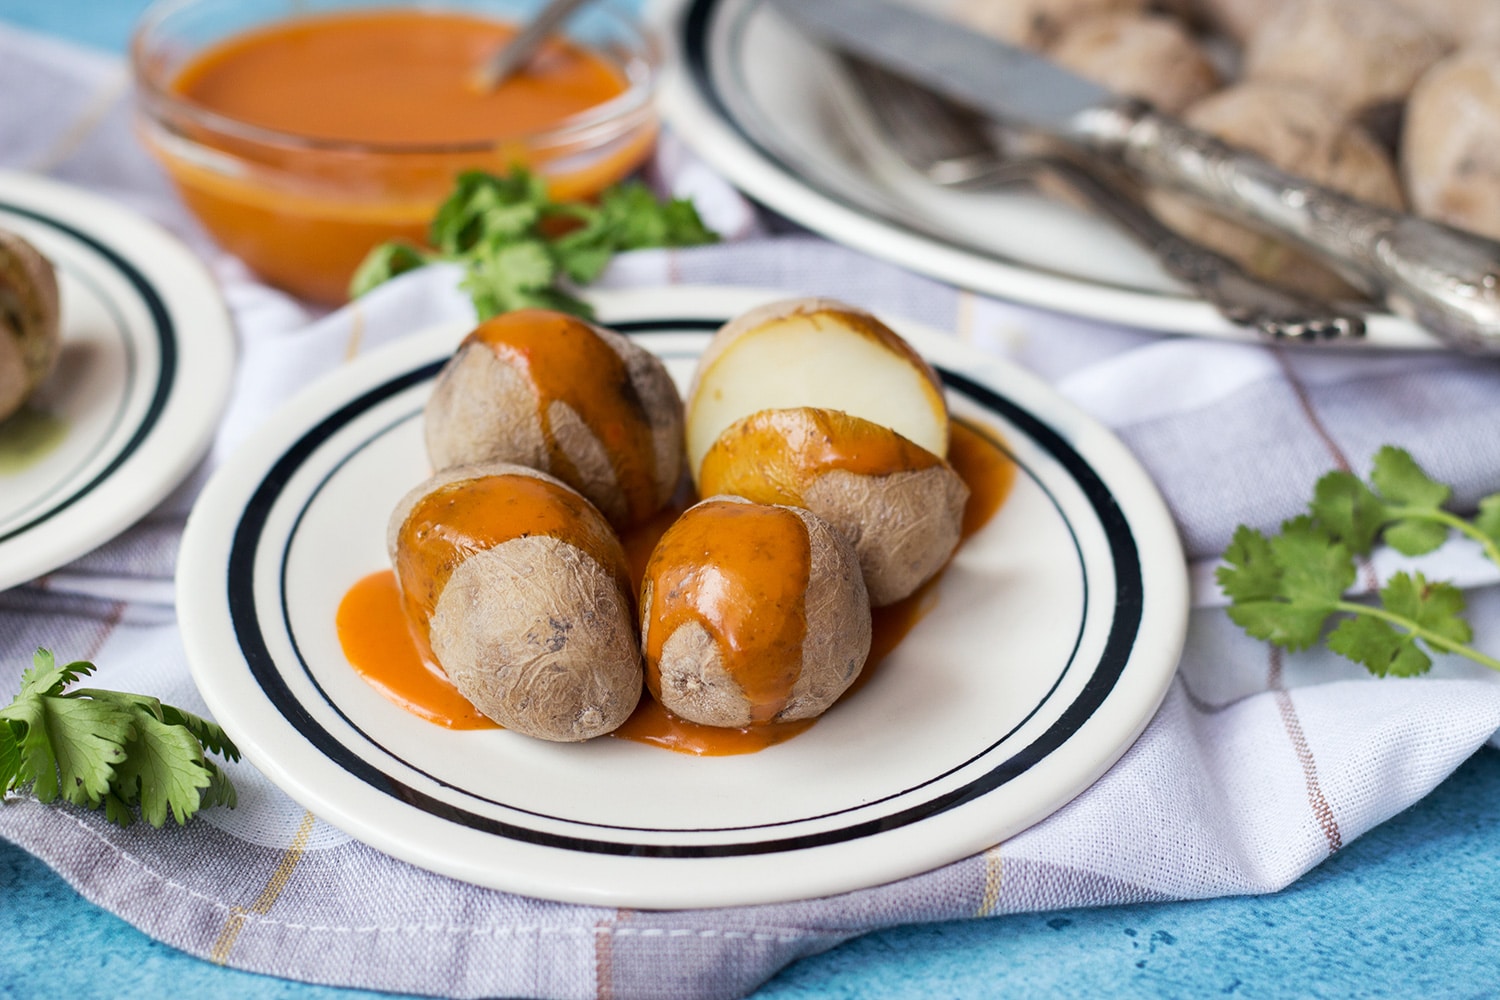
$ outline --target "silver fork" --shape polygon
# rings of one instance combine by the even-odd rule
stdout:
[[[1159,260],[1164,269],[1214,306],[1227,319],[1276,340],[1327,341],[1361,338],[1366,329],[1360,312],[1279,288],[1248,274],[1233,260],[1183,237],[1160,222],[1112,174],[1055,153],[1006,154],[990,136],[994,123],[874,64],[846,55],[843,60],[870,112],[905,163],[935,185],[970,190],[1021,184],[1043,187],[1048,178],[1063,186],[1073,197],[1114,222]]]

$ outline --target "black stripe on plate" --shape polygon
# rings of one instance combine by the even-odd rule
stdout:
[[[915,823],[981,797],[1029,770],[1063,744],[1100,706],[1119,681],[1140,626],[1144,598],[1139,554],[1129,524],[1108,488],[1082,457],[1049,426],[988,388],[950,371],[939,370],[944,382],[1004,417],[1052,456],[1074,479],[1106,531],[1116,575],[1115,616],[1099,661],[1080,694],[1045,733],[1000,764],[961,787],[886,816],[818,833],[727,844],[639,844],[551,833],[479,815],[408,786],[352,752],[318,724],[285,684],[265,643],[253,597],[254,561],[265,523],[279,495],[304,461],[351,420],[383,401],[435,375],[443,362],[435,361],[366,391],[311,428],[273,465],[246,505],[231,545],[226,582],[232,624],[249,668],[266,696],[288,722],[323,755],[366,784],[442,820],[496,836],[540,846],[594,854],[671,858],[705,858],[755,855],[799,850],[857,839]],[[668,330],[709,331],[719,326],[714,320],[654,320],[614,324],[612,328],[627,334]]]
[[[159,344],[161,364],[155,389],[140,424],[115,457],[89,482],[42,514],[0,535],[0,543],[26,532],[47,521],[91,493],[114,474],[140,447],[153,431],[161,417],[176,381],[178,365],[177,343],[173,321],[157,291],[133,265],[112,248],[90,235],[68,224],[30,208],[0,201],[0,209],[26,217],[55,229],[90,247],[109,262],[137,291],[151,316]]]

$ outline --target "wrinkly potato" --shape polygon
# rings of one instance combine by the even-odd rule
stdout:
[[[1166,16],[1126,12],[1090,16],[1064,26],[1055,42],[1045,52],[1055,62],[1124,95],[1141,98],[1165,113],[1174,115],[1221,86],[1221,77],[1205,51],[1180,22]]]
[[[406,494],[390,516],[387,543],[408,618],[459,692],[487,717],[516,732],[551,741],[580,741],[612,731],[629,717],[641,694],[642,674],[629,575],[620,541],[597,510],[563,482],[536,470],[506,462],[445,469]]]
[[[950,418],[940,380],[930,366],[905,340],[872,314],[834,299],[802,298],[770,303],[739,315],[717,331],[700,358],[687,394],[686,439],[688,469],[696,483],[704,454],[731,423],[760,410],[804,406],[840,410],[890,428],[937,455],[946,457]]]
[[[0,230],[0,421],[17,412],[52,369],[60,348],[60,305],[55,273],[51,263],[27,241],[16,234]]]
[[[1052,45],[1068,27],[1091,15],[1110,13],[1137,13],[1161,7],[1152,0],[957,0],[950,12],[956,19],[979,31],[1010,43],[1040,50]]]
[[[1500,4],[1492,0],[1392,0],[1398,5],[1422,18],[1428,23],[1453,46],[1500,45]]]
[[[1295,86],[1265,82],[1246,82],[1226,88],[1191,107],[1183,117],[1188,124],[1265,158],[1280,168],[1337,191],[1393,210],[1405,207],[1396,172],[1384,150],[1359,127],[1344,119],[1316,95]],[[1341,277],[1313,257],[1287,243],[1222,216],[1179,194],[1151,189],[1147,201],[1160,218],[1178,232],[1238,261],[1249,272],[1294,290],[1330,299],[1356,297],[1359,293]]]
[[[1408,102],[1400,165],[1413,209],[1419,214],[1496,239],[1500,239],[1500,49],[1478,48],[1459,52],[1436,65],[1421,78]]]
[[[661,705],[680,718],[706,725],[735,728],[812,718],[824,712],[858,677],[869,651],[872,630],[869,603],[852,545],[822,519],[802,508],[754,504],[740,497],[711,497],[690,508],[668,529],[653,552],[641,587],[642,639],[648,688]]]
[[[1267,22],[1274,19],[1281,9],[1296,0],[1197,0],[1196,6],[1211,29],[1242,45],[1246,44]]]
[[[683,408],[681,398],[660,360],[623,336],[571,315],[545,310],[517,310],[486,321],[469,334],[440,373],[425,412],[426,445],[432,465],[438,469],[484,461],[509,461],[549,472],[583,494],[617,527],[640,523],[665,506],[675,491],[682,473]]]
[[[1244,51],[1244,74],[1247,79],[1290,83],[1316,90],[1348,118],[1366,115],[1378,106],[1403,101],[1421,74],[1446,54],[1450,45],[1421,17],[1386,0],[1292,0],[1251,37]]]
[[[760,411],[731,425],[706,454],[699,482],[704,493],[737,495],[762,504],[802,506],[825,520],[853,544],[872,606],[880,607],[905,598],[943,567],[959,543],[968,487],[944,460],[886,427],[835,410],[801,408]]]

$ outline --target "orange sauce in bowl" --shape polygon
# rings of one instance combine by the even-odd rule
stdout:
[[[495,727],[495,723],[478,714],[443,675],[442,668],[423,656],[407,624],[408,619],[392,570],[380,570],[358,581],[346,594],[338,610],[337,629],[344,652],[354,669],[395,704],[437,725],[459,729]],[[644,696],[634,714],[611,736],[691,755],[720,756],[755,752],[795,737],[817,723],[815,719],[733,728],[704,726],[675,717],[650,696]],[[964,539],[981,529],[998,511],[1015,482],[1016,465],[991,436],[955,420],[947,459],[971,490],[964,520]],[[902,601],[872,610],[872,642],[865,668],[839,701],[851,699],[878,670],[881,663],[935,604],[940,573]],[[622,540],[638,590],[649,552],[693,498],[684,495],[672,509],[626,533]]]
[[[199,113],[145,132],[189,206],[220,243],[272,283],[313,300],[343,302],[354,269],[373,245],[398,236],[422,244],[428,222],[462,170],[475,168],[501,173],[522,164],[545,174],[555,198],[588,197],[632,171],[648,154],[655,137],[654,122],[593,150],[589,140],[536,137],[617,97],[630,86],[617,67],[598,53],[566,41],[549,42],[525,71],[489,93],[472,83],[474,68],[516,34],[514,25],[451,11],[387,8],[294,18],[233,36],[201,52],[165,83],[171,97]]]

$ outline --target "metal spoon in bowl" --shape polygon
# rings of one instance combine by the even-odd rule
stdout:
[[[545,39],[587,0],[550,0],[530,22],[509,42],[477,68],[474,77],[475,86],[483,92],[492,91],[524,67]]]

